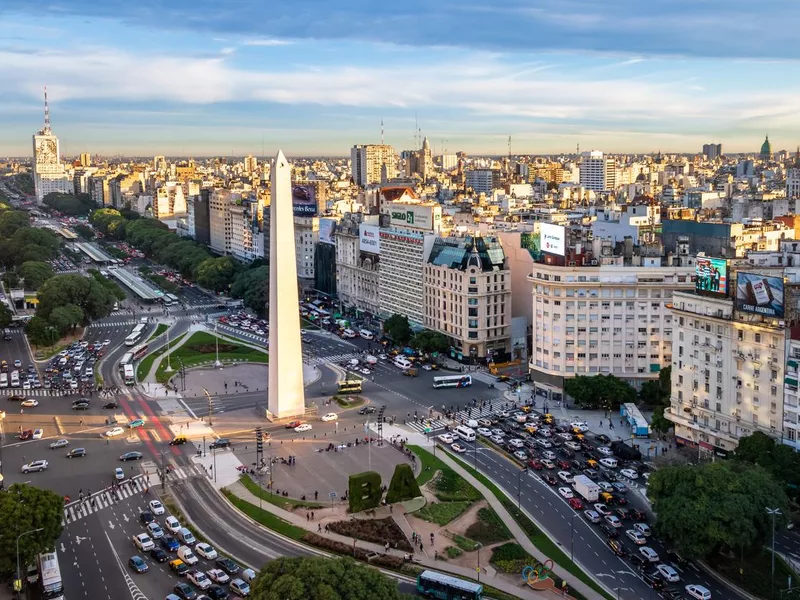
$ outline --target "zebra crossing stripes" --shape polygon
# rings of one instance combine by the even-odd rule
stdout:
[[[496,398],[488,401],[488,404],[484,407],[474,407],[470,410],[461,410],[457,411],[454,420],[459,423],[463,420],[477,419],[490,416],[497,412],[504,410],[512,409],[516,408],[516,404],[504,398]]]
[[[10,396],[15,395],[28,398],[31,397],[58,397],[70,395],[78,395],[81,393],[78,389],[72,390],[58,390],[41,388],[25,389],[21,388],[4,388],[0,389],[0,396]]]
[[[146,485],[141,475],[121,483],[119,488],[115,491],[105,490],[97,492],[88,498],[71,502],[64,507],[64,517],[62,523],[65,525],[87,517],[92,514],[100,511],[114,505],[120,500],[129,498],[133,495],[143,493]]]
[[[416,422],[412,421],[405,424],[411,429],[424,434],[426,433],[425,429],[430,428],[432,434],[446,428],[446,423],[438,419],[434,419],[430,421],[420,421]]]

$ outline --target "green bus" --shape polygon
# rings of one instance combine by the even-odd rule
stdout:
[[[434,571],[427,570],[418,575],[416,588],[420,595],[439,600],[482,600],[483,586],[479,584],[457,578],[452,576],[439,573]]]

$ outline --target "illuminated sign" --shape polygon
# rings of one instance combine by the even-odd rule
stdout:
[[[727,260],[722,259],[699,256],[696,259],[695,277],[695,288],[697,292],[723,296],[727,295]]]
[[[418,229],[437,230],[440,228],[442,215],[441,206],[432,204],[426,204],[420,205],[397,203],[386,203],[387,211],[391,219],[391,224],[395,226],[406,226]]]
[[[782,277],[771,277],[752,273],[736,272],[736,307],[737,311],[752,313],[781,319],[785,316],[784,297],[784,282]]]
[[[561,256],[565,256],[565,227],[547,223],[540,223],[540,247],[541,251]]]
[[[363,252],[367,252],[375,254],[380,254],[380,232],[378,226],[363,224],[363,223],[359,225],[359,250]]]

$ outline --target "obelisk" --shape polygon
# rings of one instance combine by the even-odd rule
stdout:
[[[271,420],[303,415],[305,410],[298,288],[291,181],[291,166],[280,150],[275,159],[271,174],[269,297],[269,360],[268,409]]]

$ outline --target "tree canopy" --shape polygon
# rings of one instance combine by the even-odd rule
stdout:
[[[238,299],[242,299],[245,306],[260,315],[264,315],[268,298],[268,290],[269,268],[265,265],[243,271],[238,275],[231,288],[231,296]]]
[[[258,574],[251,586],[251,600],[410,600],[412,597],[400,593],[396,582],[376,569],[361,565],[349,558],[331,559],[320,557],[301,557],[293,558],[281,557],[268,563]]]
[[[108,316],[117,298],[101,283],[96,278],[89,278],[74,274],[58,275],[45,282],[38,294],[39,303],[37,311],[37,315],[47,319],[56,308],[72,304],[81,308],[88,319],[96,319]]]
[[[796,497],[800,486],[800,455],[785,444],[779,443],[774,439],[761,432],[755,432],[749,436],[742,438],[733,455],[735,460],[760,466],[767,470],[777,481],[786,485],[790,496]]]
[[[202,287],[213,290],[217,292],[223,292],[229,289],[237,275],[242,269],[241,265],[236,260],[229,256],[221,256],[223,257],[208,258],[198,265],[195,271],[195,282]]]
[[[411,339],[412,333],[407,316],[395,313],[388,318],[384,323],[384,331],[397,345],[407,345]]]
[[[42,203],[46,206],[66,215],[75,216],[88,215],[91,210],[96,206],[90,195],[86,194],[80,194],[76,195],[53,192],[44,196]]]
[[[419,332],[412,338],[410,343],[413,348],[429,354],[434,352],[445,353],[448,351],[450,345],[446,336],[442,333],[430,330],[424,330]]]
[[[0,302],[0,328],[4,328],[8,326],[11,322],[13,316],[11,311],[8,307],[5,302]]]
[[[37,554],[54,547],[55,542],[62,533],[63,498],[51,491],[24,484],[14,484],[0,495],[0,529],[3,533],[0,537],[0,573],[12,574],[16,567],[16,542],[19,535],[25,532],[41,528],[43,531],[26,535],[19,539],[20,564],[25,565],[32,563]]]
[[[49,263],[41,261],[28,261],[21,264],[17,271],[18,275],[24,280],[26,289],[33,290],[38,290],[43,284],[55,274],[53,269]]]
[[[34,345],[42,347],[47,347],[52,346],[57,342],[60,337],[60,332],[55,326],[51,325],[47,319],[39,316],[33,316],[25,326],[25,330],[29,340]]]
[[[593,376],[578,376],[566,379],[565,384],[565,391],[581,408],[590,409],[613,409],[624,403],[636,403],[636,391],[629,384],[613,375],[604,375],[600,374]]]
[[[4,210],[0,216],[0,239],[6,239],[10,237],[19,229],[26,227],[30,227],[30,218],[26,212],[17,210]]]
[[[743,547],[754,549],[759,547],[767,540],[773,526],[765,508],[779,508],[786,514],[787,498],[780,486],[762,467],[727,461],[719,461],[701,466],[676,466],[659,468],[649,479],[648,494],[657,515],[656,532],[675,545],[680,552],[690,557],[705,557],[722,550],[738,550]]]
[[[0,237],[0,260],[8,267],[19,265],[29,261],[36,261],[49,260],[55,257],[60,246],[61,242],[51,230],[30,227],[26,220],[26,224],[17,229],[8,237]],[[2,236],[2,218],[10,212],[8,211],[0,215],[0,236]]]

